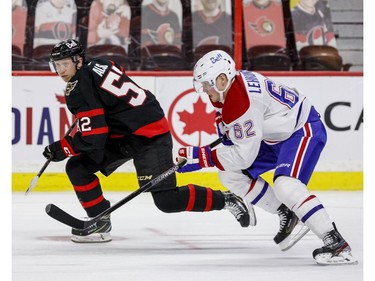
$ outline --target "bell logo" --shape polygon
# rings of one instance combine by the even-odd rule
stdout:
[[[219,54],[215,57],[211,57],[210,59],[213,65],[214,64],[216,63],[216,62],[221,60],[222,59],[222,55],[220,54]]]
[[[72,48],[78,45],[73,41],[71,42],[73,43],[69,43],[65,44],[69,47],[67,48]]]

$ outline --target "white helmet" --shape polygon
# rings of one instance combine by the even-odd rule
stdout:
[[[207,82],[219,93],[220,97],[220,102],[223,102],[223,93],[228,89],[232,82],[236,74],[236,70],[235,63],[231,56],[227,53],[221,50],[214,50],[209,52],[199,59],[195,65],[193,73],[194,81],[193,81],[196,92],[203,92],[203,82]],[[229,82],[225,88],[225,89],[221,91],[217,89],[216,82],[216,78],[223,73],[225,74]]]

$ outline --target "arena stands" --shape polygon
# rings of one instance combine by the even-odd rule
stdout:
[[[361,71],[363,67],[363,2],[354,0],[329,0],[316,0],[316,7],[312,7],[309,19],[324,19],[317,28],[302,31],[303,16],[308,8],[303,4],[304,0],[218,0],[214,1],[196,0],[167,1],[155,0],[136,1],[129,0],[12,0],[12,70],[48,70],[48,54],[52,44],[70,37],[80,40],[90,55],[98,55],[120,59],[127,70],[191,70],[196,60],[204,53],[215,48],[225,50],[232,55],[240,68],[252,70],[269,70],[282,71],[305,70]],[[155,12],[164,18],[165,22],[150,21],[150,13]],[[46,11],[48,7],[53,8],[58,17]],[[240,15],[242,19],[242,27],[234,19]],[[216,30],[221,31],[215,35]]]

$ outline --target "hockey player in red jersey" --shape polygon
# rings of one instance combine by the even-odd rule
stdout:
[[[305,225],[324,242],[324,246],[315,250],[312,255],[318,264],[354,264],[358,261],[352,256],[350,247],[338,231],[321,202],[316,196],[309,193],[307,185],[326,142],[326,131],[318,113],[309,100],[294,89],[256,73],[244,70],[237,72],[232,58],[223,51],[215,50],[204,55],[194,66],[194,86],[197,92],[207,93],[218,112],[219,133],[226,137],[225,145],[212,150],[208,147],[184,147],[179,150],[179,156],[187,158],[187,163],[178,172],[188,172],[215,166],[219,169],[219,177],[224,186],[244,199],[251,205],[255,205],[271,213],[278,213],[280,217],[280,230],[274,239],[276,243],[281,244],[288,240],[290,232],[285,228],[293,228],[299,219]],[[274,169],[273,188],[261,177],[261,174]],[[294,243],[290,241],[281,247],[284,251]]]
[[[72,137],[66,137],[45,147],[43,155],[53,161],[61,161],[69,157],[66,166],[66,172],[80,202],[89,217],[94,217],[110,207],[110,202],[105,199],[99,180],[95,173],[99,171],[107,177],[120,166],[131,159],[133,159],[140,186],[144,184],[173,166],[172,141],[168,124],[163,111],[155,97],[150,91],[141,87],[126,75],[123,67],[115,62],[98,58],[90,60],[86,59],[84,50],[78,41],[70,39],[55,45],[50,56],[51,70],[55,72],[67,83],[65,96],[68,109],[78,120],[78,132]],[[243,227],[247,227],[255,219],[250,217],[248,208],[241,198],[229,192],[222,192],[192,184],[176,188],[176,177],[174,173],[150,190],[155,204],[163,212],[170,213],[187,211],[200,212],[226,209],[230,211]],[[88,233],[72,228],[72,242],[110,242],[111,221],[109,216],[97,222],[95,231]]]

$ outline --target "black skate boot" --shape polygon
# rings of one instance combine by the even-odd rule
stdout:
[[[358,263],[357,259],[352,256],[351,252],[351,248],[347,242],[346,242],[338,231],[334,223],[333,224],[334,229],[329,232],[325,234],[323,238],[324,246],[313,251],[313,256],[316,261],[319,265],[333,265],[352,264],[356,264]]]
[[[225,200],[225,204],[224,208],[231,212],[239,223],[240,223],[242,227],[247,227],[250,225],[255,226],[256,224],[256,220],[255,213],[252,206],[251,205],[248,209],[247,205],[242,198],[230,192],[223,192]]]
[[[93,243],[110,242],[112,239],[110,234],[111,228],[112,230],[111,224],[110,215],[106,215],[108,216],[105,216],[99,221],[93,225],[93,226],[86,230],[80,230],[72,228],[72,235],[71,239],[73,242],[82,243]]]
[[[299,220],[295,213],[289,209],[286,205],[282,204],[278,209],[277,212],[279,216],[280,222],[280,228],[278,232],[274,238],[274,242],[279,245],[280,248],[283,252],[289,249],[297,243],[309,230],[308,226],[303,225],[297,229],[292,233],[298,224]]]

